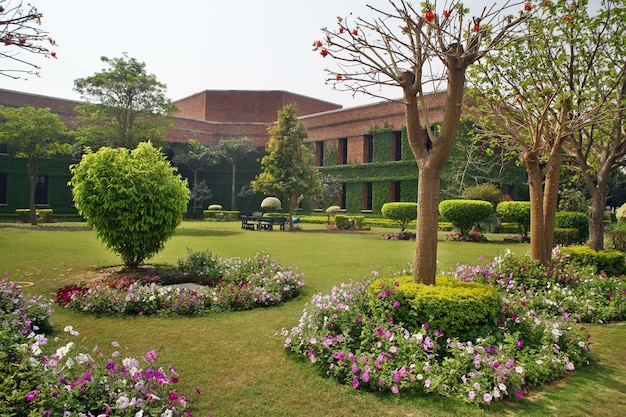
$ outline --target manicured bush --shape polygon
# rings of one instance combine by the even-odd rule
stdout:
[[[493,208],[491,204],[485,201],[471,200],[444,200],[439,205],[439,212],[445,219],[453,223],[455,227],[459,229],[463,235],[467,235],[474,226],[488,217],[492,212]]]
[[[624,252],[615,250],[603,251],[595,251],[586,246],[577,246],[575,247],[571,247],[563,248],[563,252],[569,255],[569,261],[575,264],[583,266],[590,265],[594,266],[598,272],[602,272],[609,276],[619,276],[626,273],[625,256]]]
[[[621,222],[612,230],[606,232],[606,243],[608,248],[614,250],[618,250],[626,253],[626,223]]]
[[[589,226],[588,217],[585,213],[575,212],[557,212],[555,219],[555,228],[573,228],[577,229],[578,233],[578,238],[577,243],[583,243],[588,239],[589,235]]]
[[[240,216],[240,212],[236,210],[231,211],[225,210],[206,210],[202,212],[205,219],[212,219],[228,221],[235,221],[239,220]]]
[[[281,202],[278,198],[274,197],[266,197],[261,203],[261,208],[265,211],[277,210],[281,210],[282,206]]]
[[[428,323],[431,328],[441,330],[447,337],[455,337],[461,340],[473,340],[483,334],[487,334],[489,328],[495,327],[500,316],[500,298],[498,292],[492,287],[486,285],[461,281],[449,276],[437,276],[437,285],[425,285],[414,282],[411,276],[376,279],[368,289],[374,313],[374,319],[380,321],[391,318],[394,322],[403,323],[405,328],[412,332],[418,331],[424,323]],[[380,304],[377,298],[388,298],[388,302]]]
[[[404,231],[409,223],[410,222],[416,220],[417,216],[417,203],[409,202],[389,202],[382,205],[381,212],[384,217],[395,221],[399,223],[402,231]]]
[[[569,246],[579,243],[579,231],[574,228],[555,228],[554,233],[554,245]]]
[[[365,223],[365,218],[366,217],[362,216],[335,215],[335,225],[338,229],[342,230],[356,228],[360,228],[364,227]]]
[[[127,267],[136,267],[163,248],[164,244],[174,233],[175,228],[179,225],[187,208],[190,193],[186,181],[179,176],[159,149],[155,148],[149,143],[140,143],[133,151],[124,148],[101,147],[97,152],[84,155],[81,162],[70,167],[72,174],[71,182],[75,205],[106,246],[120,255]]]
[[[530,226],[530,202],[524,201],[503,201],[498,204],[496,208],[496,212],[504,222],[515,222],[518,226],[523,238],[527,239]]]
[[[464,190],[463,195],[463,199],[472,200],[476,200],[487,201],[491,203],[494,209],[497,205],[500,197],[500,189],[496,186],[492,184],[481,184],[481,185],[469,187]]]
[[[38,222],[49,223],[54,221],[53,216],[53,209],[37,209],[36,211],[38,218]],[[25,223],[29,222],[30,209],[16,209],[17,219],[18,217],[18,222]]]

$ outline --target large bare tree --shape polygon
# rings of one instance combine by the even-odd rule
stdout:
[[[534,11],[523,2],[508,2],[502,6],[494,5],[472,13],[458,1],[429,2],[417,7],[404,0],[390,0],[388,10],[368,6],[374,16],[370,18],[340,18],[335,28],[323,28],[324,40],[314,42],[314,48],[324,57],[333,58],[337,66],[328,70],[330,82],[337,84],[336,88],[378,96],[382,87],[401,87],[405,109],[407,137],[419,169],[416,241],[412,276],[416,282],[435,284],[437,250],[437,229],[441,173],[455,143],[463,108],[467,69],[486,54],[507,44],[520,24]],[[438,135],[431,133],[427,101],[428,89],[446,88],[445,111]]]
[[[22,56],[20,52],[27,52],[33,54],[39,54],[49,58],[56,58],[56,52],[47,48],[56,46],[56,42],[40,27],[43,14],[34,6],[30,4],[24,6],[23,1],[0,0],[0,59],[1,57],[0,75],[16,79],[28,74],[39,75],[40,66],[34,63],[27,57]]]

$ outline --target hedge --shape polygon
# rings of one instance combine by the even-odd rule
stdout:
[[[36,212],[38,217],[37,218],[39,222],[48,223],[55,221],[52,216],[53,212],[53,209],[37,209]],[[28,223],[30,220],[30,209],[16,209],[17,219],[18,222]]]
[[[204,210],[203,215],[204,219],[222,220],[227,221],[235,221],[239,220],[240,216],[240,211],[216,210]]]
[[[578,241],[575,243],[583,243],[588,239],[589,235],[589,226],[588,217],[585,213],[575,212],[557,212],[555,219],[555,228],[574,228],[578,230]]]
[[[575,264],[584,266],[589,265],[595,266],[598,272],[603,272],[609,276],[618,276],[623,275],[626,271],[625,256],[624,252],[615,250],[603,251],[595,251],[586,246],[565,247],[563,251],[568,254],[568,261]]]

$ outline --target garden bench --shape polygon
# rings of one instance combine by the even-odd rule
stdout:
[[[257,224],[257,220],[258,219],[253,216],[243,215],[240,216],[241,222],[241,228],[245,230],[255,230],[255,225]]]

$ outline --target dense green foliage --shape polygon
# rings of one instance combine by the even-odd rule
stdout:
[[[383,278],[373,281],[368,290],[374,313],[374,318],[380,322],[390,319],[397,323],[402,323],[405,328],[412,332],[418,331],[424,322],[433,328],[443,330],[448,337],[455,337],[461,340],[472,340],[484,333],[484,329],[495,325],[500,317],[500,299],[497,291],[492,287],[482,284],[471,282],[464,282],[448,276],[437,276],[437,285],[426,285],[414,282],[410,276]],[[387,291],[391,291],[394,295],[388,296],[386,303],[381,303],[376,299],[387,296]]]
[[[579,243],[579,233],[577,229],[573,228],[554,228],[554,245],[568,246],[573,245]]]
[[[165,94],[166,86],[157,80],[156,75],[146,73],[145,64],[125,54],[119,58],[101,57],[101,61],[108,64],[109,68],[90,76],[74,80],[75,89],[86,102],[78,105],[75,109],[77,116],[74,121],[77,127],[77,138],[80,143],[95,150],[103,146],[134,148],[141,142],[150,140],[158,144],[165,139],[165,131],[174,124],[168,116],[177,109]]]
[[[589,220],[587,214],[579,212],[557,212],[555,219],[555,228],[572,228],[577,229],[578,233],[578,239],[577,243],[581,243],[586,241],[589,236]]]
[[[463,194],[463,199],[472,200],[478,200],[487,201],[491,203],[495,209],[498,203],[500,196],[500,189],[493,184],[483,184],[479,185],[466,188]]]
[[[474,226],[488,217],[493,212],[493,206],[488,201],[468,200],[444,200],[439,205],[439,213],[444,219],[453,223],[459,230],[463,236],[467,235]]]
[[[165,241],[173,235],[175,227],[179,225],[186,210],[189,193],[186,180],[182,179],[170,165],[163,154],[149,143],[141,143],[133,152],[125,148],[113,149],[105,146],[95,153],[86,154],[80,163],[71,167],[74,200],[77,208],[107,247],[120,255],[127,266],[135,267],[162,249]]]
[[[626,273],[625,255],[624,252],[615,250],[605,251],[595,251],[586,246],[578,246],[574,247],[567,247],[562,250],[569,255],[568,261],[580,266],[590,265],[596,268],[598,272],[602,272],[609,276],[619,276]]]
[[[496,211],[503,221],[508,222],[516,222],[518,225],[523,237],[527,237],[530,227],[530,202],[524,201],[504,201],[497,204]]]
[[[417,214],[417,203],[407,202],[391,202],[383,204],[381,211],[383,216],[386,218],[397,221],[401,227],[401,231],[404,231],[410,222],[416,220]]]

